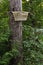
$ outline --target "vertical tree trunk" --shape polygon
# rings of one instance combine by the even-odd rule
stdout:
[[[11,41],[12,40],[11,46],[12,44],[12,49],[16,46],[13,46],[17,44],[19,53],[20,53],[20,57],[22,57],[18,59],[21,61],[21,65],[23,65],[22,62],[23,61],[22,56],[22,22],[20,21],[16,22],[14,19],[12,13],[10,16],[10,22],[9,23],[11,31],[12,37]],[[22,0],[9,0],[10,2],[10,11],[22,11]],[[17,59],[16,60],[17,62]],[[14,60],[14,62],[15,62],[15,61]],[[14,65],[15,65],[15,64],[14,63]]]

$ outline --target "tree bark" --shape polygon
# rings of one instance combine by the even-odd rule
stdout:
[[[18,46],[18,50],[20,54],[19,57],[20,55],[19,60],[21,63],[21,65],[23,65],[23,61],[22,63],[23,59],[22,56],[23,58],[22,52],[22,48],[23,50],[22,45],[22,22],[20,21],[17,22],[15,21],[13,16],[11,12],[10,15],[10,20],[9,24],[11,31],[11,36],[12,34],[11,39],[11,43],[12,49],[14,49],[16,44]],[[22,0],[9,0],[10,2],[10,11],[22,11]],[[17,59],[19,58],[17,58],[16,61],[19,61]],[[16,62],[16,64],[16,65],[18,64]],[[13,62],[15,62],[14,60]],[[14,64],[14,65],[15,65],[15,64]]]

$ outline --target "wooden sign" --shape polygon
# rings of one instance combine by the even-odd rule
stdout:
[[[13,13],[12,11],[15,21],[26,21],[28,16],[28,12],[20,11],[14,11]]]

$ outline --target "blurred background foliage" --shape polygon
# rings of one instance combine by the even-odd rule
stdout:
[[[27,0],[22,0],[23,8],[24,11],[28,11],[29,13],[27,21],[23,22],[23,42],[22,40],[23,44],[23,49],[24,61],[24,65],[43,65],[43,0],[31,0],[25,1]],[[7,0],[1,0],[0,3],[0,65],[9,65],[9,63],[10,59],[14,56],[15,58],[19,53],[16,49],[12,50],[10,50],[10,46],[8,45],[10,45],[9,40],[10,33],[9,24],[9,13],[8,15],[9,9],[9,1]]]

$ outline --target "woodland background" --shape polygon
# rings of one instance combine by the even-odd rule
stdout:
[[[29,0],[28,2],[25,0],[23,0],[22,3],[23,7],[22,5],[23,9],[23,11],[27,11],[31,13],[30,14],[27,20],[28,21],[23,22],[22,24],[23,26],[22,25],[23,29],[23,39],[22,37],[23,41],[22,40],[23,47],[23,51],[24,61],[24,65],[43,65],[43,0]],[[15,49],[11,50],[10,47],[10,40],[9,42],[10,38],[11,33],[10,35],[9,22],[9,13],[8,15],[9,9],[9,1],[7,0],[0,0],[0,65],[10,65],[10,62],[11,58],[16,57],[19,53],[18,54],[18,50]]]

